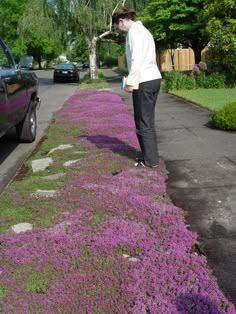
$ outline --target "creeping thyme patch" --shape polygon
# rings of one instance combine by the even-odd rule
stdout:
[[[234,307],[221,292],[207,264],[206,257],[197,255],[193,249],[197,235],[189,230],[185,223],[183,210],[173,205],[166,192],[166,183],[167,175],[163,160],[157,169],[134,169],[133,160],[138,148],[133,120],[119,96],[108,91],[81,91],[71,96],[64,106],[55,116],[55,120],[52,126],[56,131],[53,140],[48,137],[42,147],[33,158],[44,156],[52,149],[61,144],[73,144],[74,146],[66,151],[53,151],[54,164],[39,174],[21,176],[21,182],[13,183],[2,197],[5,223],[21,223],[23,218],[33,222],[33,231],[17,234],[4,229],[0,237],[0,313],[116,313],[120,314],[133,313],[167,314],[172,313],[236,313]],[[53,187],[58,190],[56,197],[51,199],[32,198],[31,191]],[[59,172],[66,173],[58,182],[45,181],[45,176]],[[79,154],[83,159],[64,167],[64,161],[78,159]],[[28,191],[21,194],[21,183]]]

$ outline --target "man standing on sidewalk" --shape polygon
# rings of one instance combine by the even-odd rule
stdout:
[[[127,92],[132,92],[133,99],[134,115],[136,128],[136,132],[142,154],[141,158],[138,158],[134,166],[141,167],[157,167],[158,165],[159,159],[157,147],[157,142],[155,126],[155,107],[158,94],[160,89],[161,75],[156,63],[156,52],[154,40],[151,34],[143,25],[140,21],[135,21],[136,17],[136,11],[126,8],[124,8],[115,12],[112,17],[112,23],[117,30],[127,34],[126,39],[126,56],[129,73],[125,83],[124,90]]]

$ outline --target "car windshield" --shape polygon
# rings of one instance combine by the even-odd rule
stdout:
[[[72,64],[60,64],[56,66],[56,69],[75,69],[75,66]]]

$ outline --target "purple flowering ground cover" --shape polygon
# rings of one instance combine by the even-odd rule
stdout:
[[[13,201],[20,206],[42,206],[42,215],[46,215],[45,209],[53,211],[51,226],[34,225],[33,231],[18,234],[8,231],[0,235],[0,313],[119,313],[143,314],[148,313],[215,313],[236,313],[234,306],[224,297],[208,267],[205,256],[200,256],[193,250],[197,235],[189,230],[185,223],[183,210],[173,205],[166,192],[166,182],[167,176],[164,162],[156,169],[134,169],[133,160],[138,148],[134,128],[133,118],[118,95],[105,91],[81,91],[71,96],[60,111],[55,116],[55,121],[52,126],[66,131],[65,141],[74,145],[72,153],[56,152],[52,155],[60,169],[62,157],[74,159],[82,152],[82,157],[76,162],[64,168],[66,175],[64,181],[53,200],[47,200],[47,207],[43,206],[44,200],[34,199],[30,194],[22,196],[17,193],[17,184],[14,190]],[[71,129],[76,125],[83,131],[80,135],[72,135]],[[53,167],[47,173],[56,171]]]

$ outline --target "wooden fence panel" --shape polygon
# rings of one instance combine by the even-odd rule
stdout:
[[[192,70],[193,67],[195,63],[194,53],[192,49],[191,48],[187,48],[185,49],[176,49],[172,51],[174,60],[174,66],[172,65],[171,56],[171,50],[164,50],[160,52],[157,52],[157,64],[160,70],[163,71],[170,71],[174,69],[177,70],[181,71],[186,70]],[[126,69],[125,57],[123,56],[119,56],[118,59],[118,67],[124,69]],[[202,56],[201,60],[204,62],[208,61],[207,60],[207,48],[206,48],[202,50]]]

